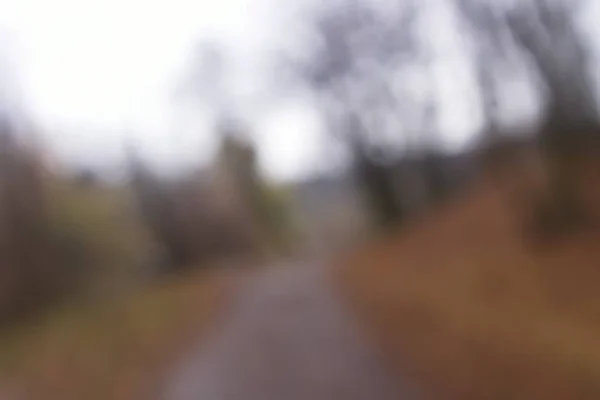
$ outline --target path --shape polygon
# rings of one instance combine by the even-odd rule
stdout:
[[[162,396],[163,400],[327,400],[333,399],[360,400],[416,399],[416,398],[399,379],[392,375],[359,330],[354,317],[336,295],[327,269],[322,268],[287,267],[268,272],[256,278],[245,286],[232,311],[213,338],[187,355],[181,364],[173,372]]]

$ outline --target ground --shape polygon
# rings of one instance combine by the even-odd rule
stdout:
[[[201,276],[151,289],[131,300],[85,314],[74,313],[2,338],[0,342],[0,399],[141,399],[178,400],[197,399],[251,400],[260,398],[319,399],[331,398],[544,399],[600,399],[600,298],[596,295],[600,274],[599,233],[585,232],[552,242],[530,242],[523,233],[510,205],[494,185],[484,182],[416,222],[324,265],[310,262],[291,266],[276,266],[248,274],[233,272],[223,281]]]
[[[0,336],[0,400],[78,400],[82,399],[115,400],[149,399],[157,390],[157,384],[166,366],[170,366],[187,347],[188,343],[201,337],[226,304],[232,281],[228,273],[201,273],[176,279],[166,283],[150,286],[108,303],[87,305],[75,304],[52,311],[45,316],[5,331]]]
[[[600,299],[597,295],[597,286],[600,281],[599,232],[587,231],[545,242],[534,241],[525,234],[511,204],[497,186],[485,181],[415,224],[355,252],[339,262],[338,277],[344,293],[363,323],[384,347],[389,358],[407,374],[406,365],[411,367],[410,376],[428,390],[427,397],[447,399],[600,399]]]
[[[377,348],[365,335],[359,322],[337,292],[328,266],[298,265],[271,269],[253,278],[238,295],[234,307],[209,339],[200,341],[197,345],[172,372],[161,398],[165,400],[237,400],[282,399],[297,400],[354,399],[416,399],[416,389],[406,381],[399,379],[386,365]]]

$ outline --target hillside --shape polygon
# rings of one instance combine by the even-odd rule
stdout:
[[[485,398],[538,399],[588,399],[600,397],[600,299],[597,295],[597,285],[600,280],[600,251],[597,234],[587,233],[558,242],[536,245],[525,240],[499,191],[490,184],[484,184],[434,213],[413,227],[408,227],[382,242],[373,244],[354,253],[343,262],[338,270],[345,293],[371,331],[402,374],[412,374],[433,398],[481,399]]]

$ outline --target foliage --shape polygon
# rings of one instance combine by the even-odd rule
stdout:
[[[48,196],[49,218],[48,230],[49,240],[53,245],[55,262],[62,270],[61,274],[73,291],[80,291],[115,289],[117,286],[131,284],[149,272],[142,269],[149,266],[149,257],[152,253],[153,244],[145,227],[137,215],[129,189],[124,186],[104,184],[88,185],[81,185],[77,182],[58,177],[48,181]]]
[[[115,292],[119,287],[130,285],[144,274],[143,265],[152,253],[152,243],[134,208],[127,188],[119,185],[103,184],[87,175],[85,179],[73,178],[47,170],[41,160],[41,154],[35,152],[22,140],[5,131],[3,135],[3,167],[0,173],[0,221],[0,277],[3,286],[0,298],[0,320],[18,318],[47,306],[59,300],[78,295],[95,293],[99,291]]]
[[[243,172],[242,181],[231,179],[228,171],[223,172],[223,168],[218,162],[211,173],[207,170],[204,177],[200,174],[192,174],[171,180],[161,179],[138,160],[133,159],[131,164],[132,186],[136,203],[144,222],[149,228],[154,239],[164,247],[168,258],[162,267],[167,271],[177,271],[200,265],[216,258],[250,255],[257,251],[258,239],[256,230],[247,214],[247,210],[239,200],[237,191],[246,189],[252,182],[247,178],[252,172],[248,168],[240,167],[234,162],[235,169]]]

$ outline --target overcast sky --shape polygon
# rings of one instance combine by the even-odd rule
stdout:
[[[295,12],[294,1],[269,0],[51,0],[0,0],[0,59],[8,54],[24,104],[43,130],[49,144],[64,158],[76,163],[93,166],[113,164],[121,159],[124,137],[131,136],[142,147],[144,155],[158,165],[170,169],[193,165],[208,158],[215,147],[206,116],[200,107],[192,113],[180,104],[173,104],[173,92],[190,60],[190,52],[201,42],[215,42],[225,47],[231,85],[235,90],[236,103],[250,120],[259,146],[262,167],[274,179],[287,179],[300,177],[315,169],[321,161],[318,117],[308,101],[293,97],[261,108],[261,101],[268,99],[269,65],[273,51],[291,34]],[[443,107],[442,122],[449,132],[447,139],[455,144],[464,142],[477,119],[472,104],[474,94],[464,87],[469,78],[465,58],[455,53],[434,71],[442,99],[448,107]],[[433,15],[432,33],[439,46],[453,48],[461,38],[451,35],[447,13],[441,7]]]
[[[172,92],[191,57],[190,52],[201,42],[214,42],[225,47],[227,61],[232,70],[229,75],[239,107],[251,109],[263,95],[266,66],[293,9],[277,6],[274,0],[221,0],[217,1],[161,0],[154,1],[140,0],[0,0],[0,44],[10,61],[21,85],[20,92],[29,111],[44,128],[48,141],[65,158],[92,165],[99,165],[119,159],[124,135],[133,136],[147,157],[161,166],[169,168],[205,160],[215,147],[200,106],[192,122],[189,111],[183,116],[180,104],[173,104]],[[304,174],[314,165],[315,143],[318,127],[314,111],[305,102],[292,99],[266,113],[261,110],[249,110],[258,140],[263,167],[275,178],[284,179]]]

